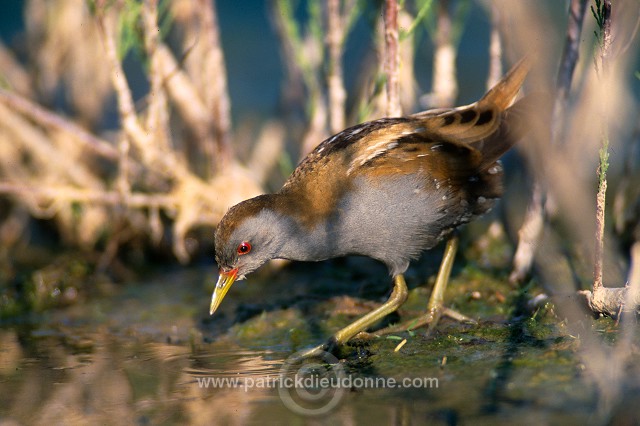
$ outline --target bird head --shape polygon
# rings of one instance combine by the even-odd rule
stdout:
[[[231,208],[218,224],[215,235],[215,256],[219,269],[219,277],[212,295],[210,310],[210,315],[215,312],[231,286],[237,280],[241,280],[269,260],[278,257],[279,249],[282,245],[281,219],[278,214],[269,208],[269,195],[263,195],[243,202]]]

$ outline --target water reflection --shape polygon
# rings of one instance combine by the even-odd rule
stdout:
[[[256,378],[265,377],[276,377],[279,373],[281,367],[288,354],[271,351],[251,351],[239,348],[217,351],[213,354],[208,352],[197,353],[190,356],[191,366],[184,371],[195,377],[227,377],[234,378],[239,376]]]
[[[76,329],[73,337],[54,329],[22,330],[5,330],[0,333],[0,422],[14,421],[20,424],[150,424],[171,423],[241,425],[305,419],[313,424],[318,421],[296,415],[281,402],[277,389],[272,386],[243,388],[245,381],[275,380],[288,353],[267,350],[251,351],[221,342],[198,349],[119,335],[106,328],[94,330]],[[384,391],[349,391],[344,402],[323,417],[349,423],[375,418],[391,421],[416,412],[416,407],[400,398],[386,400]],[[224,379],[240,379],[237,386],[223,386],[203,385],[202,380],[207,378]]]
[[[170,362],[163,361],[167,354],[186,353],[184,348],[124,341],[103,331],[83,336],[80,347],[64,335],[40,337],[7,330],[2,337],[0,372],[3,390],[0,397],[5,418],[36,424],[52,423],[106,422],[131,423],[144,417],[145,407],[156,405],[154,401],[163,400],[167,403],[156,407],[158,414],[174,412],[171,394],[176,383],[181,380],[184,360],[174,356]],[[143,408],[142,413],[138,412],[137,408]]]

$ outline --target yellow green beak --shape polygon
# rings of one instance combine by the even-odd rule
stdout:
[[[236,279],[238,271],[238,269],[236,268],[226,272],[221,270],[219,276],[216,286],[212,295],[210,307],[210,315],[212,315],[217,309],[231,286]]]

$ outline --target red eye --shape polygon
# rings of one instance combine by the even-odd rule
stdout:
[[[243,255],[246,254],[250,252],[252,247],[250,243],[248,242],[243,242],[237,246],[237,252],[239,255]]]

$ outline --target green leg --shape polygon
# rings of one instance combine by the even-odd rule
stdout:
[[[342,345],[349,341],[352,337],[365,330],[389,314],[397,310],[406,300],[408,293],[405,281],[404,276],[401,274],[394,277],[394,288],[389,300],[379,307],[340,330],[327,342],[306,352],[302,357],[304,358],[318,355],[336,345]]]
[[[444,293],[450,277],[453,264],[458,247],[458,236],[454,236],[448,240],[436,280],[427,308],[427,313],[433,315],[443,307]]]
[[[405,331],[408,329],[415,329],[428,324],[432,328],[436,325],[441,315],[445,315],[462,322],[476,322],[471,319],[455,311],[443,306],[444,295],[450,276],[458,246],[458,237],[454,236],[448,240],[433,290],[429,300],[426,313],[419,317],[412,320],[376,331],[373,335],[378,336]]]
[[[427,308],[427,312],[422,318],[422,323],[420,326],[428,324],[428,328],[427,335],[436,326],[441,316],[446,315],[461,322],[476,322],[471,319],[451,309],[444,307],[443,303],[445,290],[450,278],[452,268],[455,258],[457,252],[459,239],[456,234],[448,240],[436,280]]]

